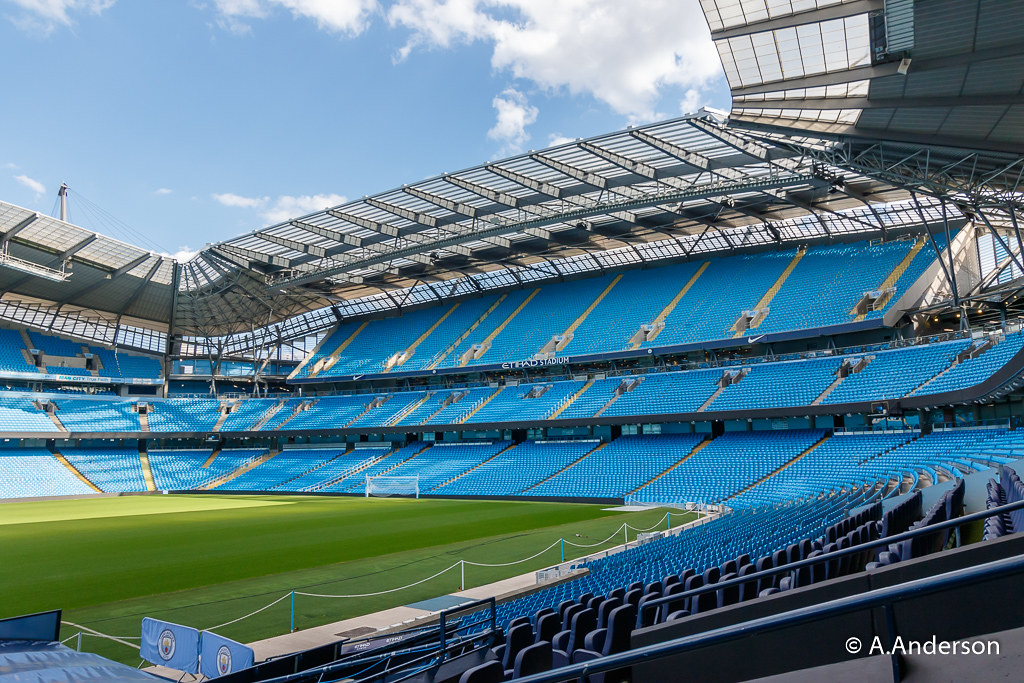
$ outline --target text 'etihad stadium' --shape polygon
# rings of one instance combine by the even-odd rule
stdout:
[[[502,363],[502,369],[513,369],[527,367],[531,367],[568,364],[571,358],[567,356],[565,357],[555,357],[544,359],[534,359],[522,361],[510,362]]]

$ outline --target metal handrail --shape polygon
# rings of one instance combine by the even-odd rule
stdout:
[[[585,680],[593,674],[629,667],[686,651],[746,637],[770,629],[796,625],[861,609],[881,606],[900,599],[925,595],[981,580],[987,580],[1024,571],[1024,555],[994,561],[925,578],[913,580],[894,586],[876,589],[863,593],[785,612],[666,641],[541,673],[516,679],[517,683],[550,683],[575,679]]]
[[[805,567],[809,567],[850,555],[858,554],[867,549],[880,546],[886,547],[891,544],[913,539],[947,529],[952,528],[1007,512],[1024,509],[1024,500],[996,507],[900,533],[831,552],[753,573],[671,595],[658,598],[644,602],[643,610],[694,596],[744,584],[781,573],[788,573]]]

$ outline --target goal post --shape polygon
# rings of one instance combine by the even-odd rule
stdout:
[[[410,496],[418,499],[420,491],[419,484],[419,475],[395,476],[380,475],[376,476],[367,475],[365,479],[365,497]]]

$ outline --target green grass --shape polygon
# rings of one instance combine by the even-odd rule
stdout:
[[[137,636],[142,616],[153,616],[201,628],[215,626],[260,608],[292,590],[330,594],[368,593],[406,585],[434,574],[460,560],[493,563],[508,562],[530,556],[561,537],[589,544],[606,538],[625,521],[635,527],[649,527],[663,517],[665,510],[625,513],[601,510],[603,506],[509,501],[471,501],[259,496],[203,496],[129,497],[0,505],[0,546],[4,549],[0,572],[4,593],[0,617],[57,608],[65,609],[63,619],[117,636]],[[459,590],[460,575],[457,568],[419,586],[381,597],[333,599],[298,597],[296,603],[296,625],[303,629]],[[254,617],[218,630],[225,636],[248,642],[288,631],[291,601],[286,600]],[[560,561],[558,546],[532,561],[505,568],[466,567],[466,588],[537,570]],[[88,637],[86,648],[133,664],[139,660],[126,646]],[[566,549],[566,560],[623,542],[621,535],[596,549]],[[686,520],[674,513],[673,525]],[[76,631],[65,625],[64,637]]]

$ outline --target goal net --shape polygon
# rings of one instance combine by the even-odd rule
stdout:
[[[365,497],[375,496],[382,497],[401,495],[419,498],[419,475],[399,476],[382,476],[366,476]]]

